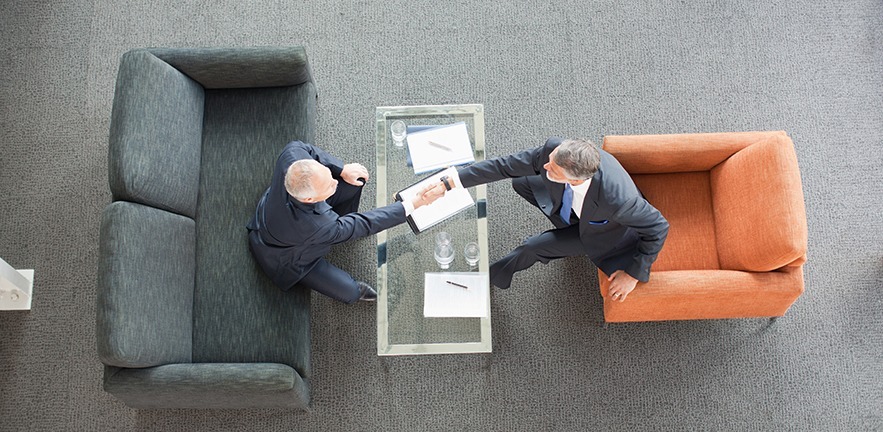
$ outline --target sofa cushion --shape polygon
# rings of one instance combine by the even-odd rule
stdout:
[[[119,68],[113,105],[109,144],[109,180],[114,199],[141,203],[192,217],[195,213],[198,188],[204,100],[204,90],[200,85],[146,50],[133,50],[123,55]]]
[[[206,112],[197,224],[197,275],[194,320],[194,362],[275,362],[290,365],[305,377],[309,377],[309,326],[310,294],[308,290],[294,289],[288,292],[281,291],[265,276],[250,254],[245,226],[254,213],[256,204],[268,185],[276,157],[283,146],[292,139],[313,141],[315,120],[315,92],[311,83],[295,87],[206,91]]]
[[[97,288],[97,340],[99,357],[107,365],[137,368],[173,363],[190,362],[192,358],[192,316],[195,270],[195,222],[186,217],[134,203],[118,201],[107,206],[102,216],[99,250],[99,268]]]
[[[791,141],[785,134],[774,136],[751,145],[738,152],[710,172],[719,260],[723,269],[763,272],[777,269],[791,263],[805,255],[807,246],[807,228],[801,181],[795,152]]]

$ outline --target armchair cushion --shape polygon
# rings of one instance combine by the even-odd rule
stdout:
[[[775,135],[741,150],[710,171],[718,251],[721,267],[725,269],[761,272],[770,271],[792,263],[805,255],[807,247],[807,230],[803,196],[796,156],[791,140],[783,134]]]

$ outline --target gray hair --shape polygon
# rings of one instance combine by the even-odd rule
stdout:
[[[600,163],[600,155],[596,147],[591,141],[584,139],[566,139],[557,147],[557,151],[554,157],[554,162],[563,169],[565,175],[571,180],[585,180],[591,178],[598,170]]]
[[[302,201],[314,195],[315,191],[313,187],[312,180],[314,175],[317,171],[317,166],[322,166],[318,162],[312,159],[305,159],[296,161],[290,165],[286,172],[284,182],[285,187],[288,193],[297,200]]]

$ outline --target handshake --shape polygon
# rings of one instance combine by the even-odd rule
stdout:
[[[412,201],[412,203],[415,209],[432,203],[443,196],[444,196],[445,192],[456,187],[455,181],[447,176],[443,176],[439,181],[428,185],[417,194]]]

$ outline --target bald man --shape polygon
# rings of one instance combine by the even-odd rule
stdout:
[[[258,264],[280,289],[287,291],[297,285],[315,291],[345,303],[375,300],[377,293],[368,283],[354,280],[350,274],[333,265],[324,258],[333,245],[372,235],[407,221],[406,217],[415,209],[433,202],[444,194],[444,188],[429,187],[416,196],[412,201],[396,202],[387,206],[359,213],[358,209],[362,187],[369,178],[368,169],[357,163],[346,164],[315,146],[297,140],[286,145],[277,160],[269,187],[260,199],[254,216],[247,225],[250,249]]]

